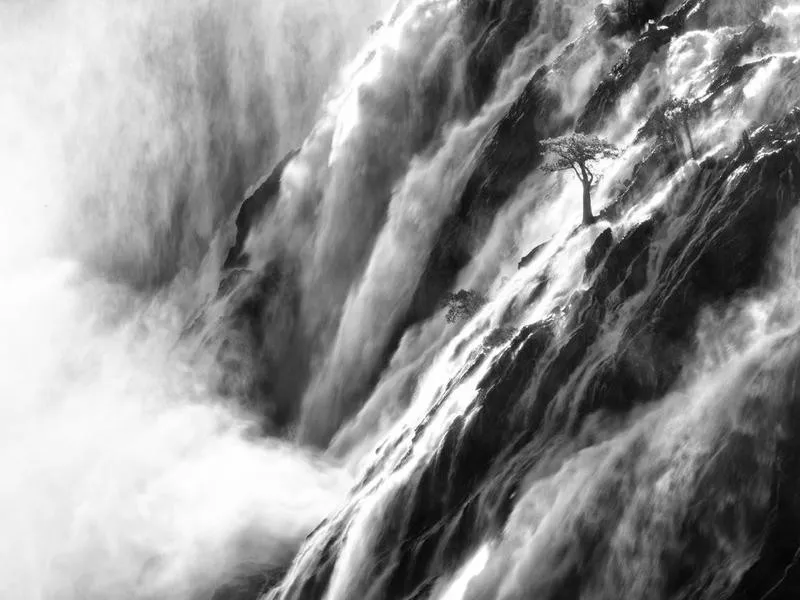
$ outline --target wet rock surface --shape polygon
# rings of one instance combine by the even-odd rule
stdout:
[[[547,126],[548,116],[557,110],[559,101],[547,88],[547,71],[543,69],[535,75],[486,140],[454,214],[444,222],[417,289],[407,323],[413,323],[431,315],[442,295],[449,289],[458,273],[471,259],[477,241],[487,235],[493,217],[511,196],[524,177],[541,162],[541,153],[537,148],[538,140],[548,137],[552,132]]]
[[[677,10],[661,18],[656,24],[645,31],[614,66],[611,71],[600,83],[591,96],[576,123],[576,131],[584,133],[595,131],[608,119],[621,96],[637,81],[656,53],[684,30],[687,17],[702,4],[702,0],[686,0]]]
[[[426,582],[437,574],[430,567],[433,556],[457,564],[477,541],[503,525],[510,506],[503,498],[512,492],[520,463],[556,431],[543,430],[546,413],[550,429],[555,422],[575,430],[581,420],[596,410],[622,410],[661,394],[678,377],[678,365],[665,369],[666,358],[648,373],[639,363],[644,357],[628,355],[647,342],[652,361],[656,348],[667,354],[690,342],[688,335],[699,308],[757,282],[767,255],[767,245],[776,225],[800,196],[800,156],[795,142],[782,142],[780,150],[746,166],[746,173],[731,187],[726,176],[731,167],[701,172],[697,178],[713,180],[710,189],[687,210],[694,216],[666,250],[654,284],[646,292],[648,256],[659,251],[650,246],[669,224],[663,219],[645,221],[614,243],[604,231],[595,247],[609,246],[608,254],[575,310],[575,323],[566,335],[557,339],[547,321],[524,328],[495,362],[479,385],[478,412],[468,421],[456,419],[433,457],[406,480],[388,505],[375,540],[374,556],[397,553],[397,560],[375,565],[376,578],[368,588],[384,597],[413,597],[426,591]],[[554,420],[559,395],[574,393],[569,382],[600,334],[600,325],[615,306],[640,293],[646,293],[618,348],[591,370],[579,414]],[[700,567],[676,556],[673,587],[684,588]],[[787,562],[798,545],[777,541],[761,563]],[[770,566],[756,567],[742,585],[753,589],[773,573]],[[311,569],[304,590],[324,588],[328,568]],[[703,560],[702,541],[686,538],[696,560]],[[588,551],[584,560],[592,562],[594,553]],[[595,538],[594,544],[601,547],[604,540]],[[285,597],[304,598],[299,592]],[[768,137],[761,143],[778,141]]]
[[[443,385],[427,416],[406,435],[413,440],[392,473],[402,473],[365,531],[351,532],[358,508],[349,505],[310,535],[308,547],[270,598],[303,600],[323,597],[328,590],[348,535],[364,535],[362,576],[349,584],[350,598],[429,598],[436,580],[462,564],[482,541],[500,535],[544,450],[572,437],[578,449],[592,442],[577,435],[593,420],[622,418],[632,411],[643,411],[684,381],[686,358],[696,350],[695,331],[700,312],[725,303],[767,281],[770,254],[780,225],[800,201],[800,119],[795,111],[746,135],[741,143],[700,162],[692,161],[673,142],[660,139],[654,124],[665,110],[656,106],[633,141],[646,147],[615,199],[599,216],[613,222],[683,168],[683,179],[663,205],[623,230],[605,228],[587,245],[581,284],[552,313],[518,330],[508,325],[522,308],[513,307],[453,380]],[[621,564],[643,560],[634,548],[620,558],[613,533],[630,519],[642,530],[659,530],[655,518],[635,506],[634,475],[654,494],[668,460],[645,460],[653,451],[645,435],[632,436],[625,451],[610,459],[595,485],[593,504],[573,523],[575,544],[564,550],[554,581],[528,591],[531,597],[574,598],[592,594],[602,576],[651,598],[729,597],[738,599],[789,596],[800,587],[800,521],[795,517],[800,501],[793,490],[800,474],[791,432],[778,442],[779,465],[765,476],[760,434],[738,429],[692,485],[683,513],[671,516],[658,561],[661,579],[636,589]],[[407,314],[398,327],[386,355],[387,363],[404,332],[432,316],[488,232],[493,219],[542,159],[539,141],[568,129],[571,120],[558,116],[562,101],[552,90],[553,69],[541,67],[482,143],[456,209],[441,228]],[[576,131],[599,131],[662,49],[691,24],[703,23],[706,1],[687,0],[662,17],[666,2],[639,2],[629,14],[602,13],[601,34],[637,36],[623,56],[593,89],[575,124]],[[251,296],[244,295],[231,316],[262,365],[284,364],[293,347],[298,365],[309,362],[302,341],[270,347],[269,339],[287,335],[275,328],[296,318],[297,294],[289,267],[275,264],[254,276]],[[536,10],[516,2],[485,1],[471,4],[472,45],[466,70],[475,107],[487,100],[499,65],[536,21]],[[701,99],[700,110],[711,111],[715,101],[768,61],[741,61],[774,32],[759,20],[736,32],[715,65],[715,78]],[[488,365],[467,413],[453,418],[435,449],[418,463],[412,460],[413,449],[458,385]],[[280,375],[281,368],[263,369],[276,375],[252,383],[256,395],[280,397],[273,420],[281,426],[292,423],[290,403],[305,375]],[[741,582],[721,582],[711,577],[727,558],[720,548],[747,539]],[[757,377],[745,382],[743,407],[773,424],[781,419],[760,405],[764,394]],[[355,488],[354,495],[378,484],[384,459],[404,443],[401,436],[377,451],[375,462]],[[790,391],[797,370],[794,351],[779,347],[776,375]],[[236,225],[245,232],[271,197],[266,186],[257,199],[244,204]],[[740,493],[747,478],[770,483],[769,498],[748,496],[736,507],[725,499]],[[548,290],[548,275],[531,288],[528,305],[538,301]],[[518,270],[531,264],[546,244],[538,245],[519,260]],[[238,238],[229,260],[234,265],[241,248]]]
[[[595,15],[601,34],[608,36],[618,36],[629,32],[641,30],[651,21],[659,17],[668,3],[664,0],[619,0],[597,4]]]
[[[700,310],[757,284],[762,279],[776,227],[800,199],[800,148],[789,117],[751,136],[757,159],[740,151],[725,162],[703,164],[683,193],[694,200],[674,203],[679,213],[657,215],[636,225],[615,241],[607,229],[594,240],[586,260],[589,287],[574,303],[566,329],[557,336],[549,320],[525,327],[495,360],[478,386],[477,411],[470,419],[457,418],[433,455],[402,482],[377,525],[370,556],[394,556],[392,560],[373,564],[374,579],[354,592],[382,597],[426,597],[440,564],[460,564],[479,541],[499,530],[508,518],[520,475],[554,436],[577,432],[585,420],[597,412],[623,411],[661,396],[680,376],[680,362],[673,359],[691,349],[693,325]],[[679,543],[682,552],[664,557],[666,595],[677,597],[692,586],[713,586],[701,577],[716,561],[716,540],[703,523],[720,519],[716,504],[702,504],[685,519]],[[789,566],[782,590],[794,589],[798,577],[792,566],[798,546],[795,534],[773,525],[768,528],[772,545],[753,563],[733,597],[749,599],[774,584],[781,570]],[[602,530],[591,524],[574,564],[577,571],[564,581],[576,596],[594,569],[608,570],[601,557],[610,540],[609,524],[622,519],[622,512],[609,509],[626,495],[625,487],[613,487],[620,498],[600,506]],[[307,562],[302,584],[281,596],[289,598],[316,597],[330,577],[330,556],[320,552],[318,568]],[[628,302],[636,306],[620,341],[596,360],[604,325]],[[740,516],[753,526],[748,535],[757,536],[760,527],[767,526],[769,510],[756,503]],[[750,438],[742,438],[743,447],[729,457],[742,469],[758,470],[758,465],[747,466]],[[796,502],[792,492],[779,492],[775,483],[775,511],[789,510]],[[713,483],[714,489],[735,489],[739,480],[733,473]],[[628,459],[619,465],[619,473],[629,472]],[[683,225],[677,233],[672,226],[678,218]],[[562,399],[579,396],[573,404]],[[326,548],[337,542],[329,537]]]
[[[539,254],[544,248],[548,244],[546,242],[536,246],[524,256],[520,260],[518,263],[518,269],[521,269],[532,262]]]
[[[587,274],[591,274],[605,257],[613,243],[613,235],[610,228],[606,228],[595,240],[589,250],[585,259],[584,264]]]
[[[472,46],[467,59],[467,74],[472,103],[476,106],[481,106],[490,95],[503,60],[510,55],[515,46],[531,28],[535,26],[538,19],[538,3],[525,0],[472,0],[465,3],[465,27]]]
[[[248,236],[271,205],[277,201],[283,172],[290,161],[297,155],[298,151],[293,151],[288,154],[275,166],[270,174],[256,189],[252,194],[244,199],[239,208],[235,221],[236,234],[234,243],[227,253],[223,266],[225,270],[246,266],[247,260],[243,254],[245,242]]]

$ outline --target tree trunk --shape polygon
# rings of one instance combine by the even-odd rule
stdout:
[[[684,152],[682,144],[680,140],[680,132],[676,130],[676,126],[670,126],[670,133],[675,151],[682,154]]]
[[[581,181],[583,185],[583,225],[590,225],[595,222],[595,218],[592,212],[590,193],[590,182],[586,179],[582,179]]]
[[[691,135],[690,129],[686,120],[684,120],[683,123],[685,131],[688,141],[690,147],[691,157],[696,160],[696,153],[695,149]]]

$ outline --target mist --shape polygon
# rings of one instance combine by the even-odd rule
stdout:
[[[595,1],[315,0],[133,0],[0,0],[0,332],[0,530],[0,597],[45,600],[224,600],[386,597],[517,598],[558,595],[677,597],[668,578],[688,587],[708,581],[708,598],[734,587],[760,555],[779,489],[796,487],[781,472],[796,399],[799,157],[797,127],[799,10],[790,2],[699,0],[641,3],[642,23],[605,23]],[[574,131],[601,136],[620,148],[619,156],[594,163],[596,223],[579,227],[580,180],[540,169],[544,139]],[[671,99],[684,99],[697,108],[671,140],[652,129]],[[448,303],[459,289],[480,301],[450,313]]]
[[[220,224],[230,217],[246,192],[277,159],[304,139],[340,71],[387,7],[378,2],[215,1],[160,3],[148,0],[124,3],[65,1],[0,2],[0,203],[0,273],[3,277],[0,317],[4,340],[0,353],[0,469],[4,477],[0,493],[0,595],[7,598],[66,599],[157,598],[200,599],[250,576],[284,568],[307,533],[343,500],[352,481],[343,469],[281,440],[261,438],[255,417],[210,389],[203,370],[212,359],[187,346],[181,330],[196,290],[193,280]]]

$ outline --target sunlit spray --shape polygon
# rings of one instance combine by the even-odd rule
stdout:
[[[305,535],[342,501],[351,483],[344,472],[285,442],[259,439],[249,414],[215,398],[198,366],[206,359],[183,348],[181,333],[185,315],[171,300],[184,294],[181,274],[196,269],[218,224],[235,208],[243,193],[283,150],[297,145],[312,122],[327,87],[380,13],[379,3],[243,1],[232,6],[212,0],[163,5],[145,0],[117,5],[66,0],[62,2],[4,3],[0,8],[0,174],[0,269],[5,287],[0,312],[3,333],[0,420],[0,468],[4,483],[0,492],[0,597],[24,599],[209,598],[219,586],[284,567]]]

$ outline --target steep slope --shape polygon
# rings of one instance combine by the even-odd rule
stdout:
[[[325,449],[360,477],[347,502],[310,535],[289,569],[266,595],[269,599],[430,598],[792,598],[800,531],[795,513],[797,376],[797,203],[800,199],[799,12],[795,5],[697,0],[614,4],[478,1],[401,3],[342,81],[312,136],[241,208],[233,255],[246,270],[231,275],[204,321],[228,367],[221,388],[260,407],[272,430]],[[593,192],[601,217],[593,227],[578,227],[578,182],[536,170],[542,159],[541,139],[574,131],[597,133],[621,146],[622,157],[602,162],[603,179]],[[440,306],[447,293],[460,288],[472,289],[488,301],[465,322],[447,324]],[[689,134],[660,135],[657,124],[672,96],[694,103]]]

